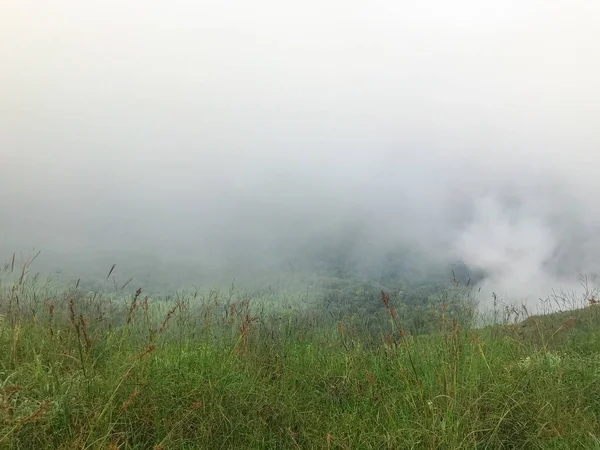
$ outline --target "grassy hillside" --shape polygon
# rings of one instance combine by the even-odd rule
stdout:
[[[490,448],[555,449],[600,448],[600,311],[595,307],[544,317],[531,318],[523,323],[475,329],[442,302],[429,306],[430,334],[410,333],[411,311],[400,296],[379,292],[377,301],[384,312],[367,319],[357,311],[332,317],[323,311],[268,296],[257,296],[235,291],[177,295],[165,299],[147,298],[142,291],[127,297],[87,292],[73,288],[59,292],[19,277],[0,286],[0,448],[15,449],[53,448],[62,449],[233,449],[479,449]]]

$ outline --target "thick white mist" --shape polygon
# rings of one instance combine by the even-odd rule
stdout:
[[[359,223],[366,237],[355,252],[369,262],[397,245],[408,245],[435,266],[459,256],[471,267],[487,273],[485,288],[513,298],[537,299],[549,289],[600,267],[600,215],[595,204],[600,195],[600,55],[600,2],[578,0],[485,2],[472,0],[414,2],[315,0],[291,3],[274,1],[106,0],[40,2],[4,0],[0,18],[0,207],[1,252],[33,247],[85,261],[87,255],[151,255],[166,264],[183,261],[198,274],[208,267],[229,274],[241,266],[273,267],[302,250],[318,236],[339,234]]]
[[[545,263],[550,259],[557,247],[557,239],[550,228],[543,222],[543,218],[528,213],[526,209],[521,208],[510,210],[493,197],[486,197],[479,202],[471,221],[460,234],[456,246],[458,256],[470,269],[483,270],[486,276],[482,286],[482,296],[491,302],[491,294],[495,293],[506,302],[524,303],[530,306],[537,303],[541,297],[550,292],[557,279],[546,272],[544,268]]]

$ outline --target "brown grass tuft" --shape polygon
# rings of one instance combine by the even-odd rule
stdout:
[[[123,402],[119,410],[121,412],[127,411],[128,409],[135,400],[139,395],[139,390],[136,388],[129,396],[127,400]]]
[[[54,403],[45,401],[41,403],[39,407],[27,416],[19,420],[19,423],[22,424],[30,422],[37,420],[46,414],[46,413],[48,409]]]
[[[138,355],[137,355],[136,359],[140,359],[155,350],[155,346],[153,345],[151,345]]]

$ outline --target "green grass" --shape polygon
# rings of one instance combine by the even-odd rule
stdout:
[[[354,315],[334,324],[315,312],[265,308],[259,300],[216,291],[205,297],[177,296],[168,301],[146,300],[143,294],[124,299],[82,293],[74,288],[59,293],[24,282],[3,286],[0,296],[0,448],[15,449],[193,449],[510,449],[600,449],[600,342],[596,308],[532,319],[523,324],[474,329],[459,325],[441,312],[436,334],[412,336],[400,329],[401,316],[382,318],[380,335],[367,334],[363,318]],[[390,312],[402,309],[390,303]]]

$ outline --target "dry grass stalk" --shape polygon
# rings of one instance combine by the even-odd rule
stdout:
[[[49,317],[48,324],[51,337],[52,336],[54,336],[54,332],[52,324],[53,324],[54,313],[55,307],[54,303],[51,303],[49,306]]]
[[[81,332],[82,335],[86,344],[86,350],[89,352],[91,349],[91,344],[92,346],[91,340],[87,332],[88,325],[86,323],[84,319],[83,315],[79,314],[79,325]]]
[[[163,321],[159,330],[159,333],[162,333],[166,327],[172,316],[175,312],[179,306],[179,304],[175,304],[172,309],[168,311],[167,315]]]
[[[134,314],[136,310],[138,305],[137,301],[142,292],[141,288],[138,288],[135,293],[132,299],[128,313],[128,315],[126,321],[128,325],[131,321]]]

